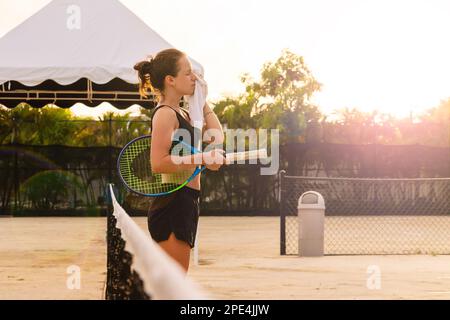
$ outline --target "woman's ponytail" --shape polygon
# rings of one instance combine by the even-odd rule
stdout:
[[[148,91],[149,89],[151,93],[155,91],[152,85],[151,79],[153,58],[150,58],[150,60],[141,61],[135,64],[134,69],[138,71],[139,83],[139,92],[141,96],[147,98]]]

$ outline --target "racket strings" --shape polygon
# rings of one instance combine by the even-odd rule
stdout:
[[[119,173],[126,186],[133,191],[141,194],[150,195],[158,195],[172,192],[179,189],[188,183],[188,179],[192,176],[193,171],[179,171],[175,173],[162,174],[153,172],[151,166],[150,156],[151,138],[145,137],[130,142],[122,151],[119,160]],[[176,152],[175,155],[187,155],[192,154],[188,148],[182,148]],[[177,141],[172,143],[171,150],[178,145]]]

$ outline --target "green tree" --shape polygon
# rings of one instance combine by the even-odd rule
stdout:
[[[77,123],[73,122],[74,118],[70,110],[58,108],[59,107],[49,106],[39,109],[33,107],[23,102],[13,109],[8,109],[4,108],[0,109],[0,144],[10,143],[29,144],[40,145],[57,144],[64,145],[69,144],[79,126]]]
[[[1,126],[2,130],[1,143],[26,143],[32,140],[31,133],[27,126],[29,127],[29,123],[33,123],[35,119],[36,114],[36,110],[29,105],[24,103],[20,103],[15,109],[10,109],[2,108],[1,115]]]
[[[21,185],[21,193],[24,197],[25,202],[31,202],[31,207],[37,209],[53,209],[59,203],[64,203],[69,196],[69,192],[75,190],[80,193],[84,191],[80,179],[70,173],[59,170],[51,170],[47,171],[42,171],[36,174],[31,177]]]
[[[281,56],[277,61],[264,64],[261,73],[261,79],[257,82],[247,74],[242,75],[241,81],[245,86],[245,93],[235,97],[228,97],[215,103],[215,110],[222,122],[227,124],[227,128],[256,128],[279,129],[282,142],[304,140],[305,130],[308,122],[320,120],[321,116],[317,106],[313,105],[310,100],[313,94],[321,89],[321,84],[315,79],[305,63],[304,58],[284,49]]]
[[[442,101],[441,102],[438,106],[434,108],[430,108],[421,118],[422,121],[427,121],[435,123],[439,123],[447,125],[450,125],[450,98],[447,99]]]

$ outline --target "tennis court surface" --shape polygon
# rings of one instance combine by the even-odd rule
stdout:
[[[318,258],[300,258],[295,255],[280,256],[280,217],[201,217],[199,229],[199,265],[192,264],[188,276],[215,298],[224,299],[450,299],[450,255],[388,255],[326,256]],[[16,218],[0,218],[0,299],[103,299],[106,279],[106,218]],[[69,289],[67,283],[70,275],[67,268],[79,266],[81,278],[80,289]],[[132,218],[147,233],[146,217]]]

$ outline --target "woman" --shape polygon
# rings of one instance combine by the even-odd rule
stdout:
[[[175,164],[170,153],[172,146],[172,136],[177,129],[184,129],[189,132],[192,146],[196,146],[194,139],[194,129],[190,122],[189,113],[179,106],[182,96],[194,94],[196,75],[192,72],[192,67],[187,55],[176,49],[168,49],[160,52],[149,61],[138,62],[133,68],[138,71],[140,86],[140,94],[146,97],[147,89],[152,91],[158,96],[158,104],[153,113],[151,127],[152,134],[151,155],[151,162],[152,170],[161,174],[174,172],[182,170],[193,170],[201,163],[211,170],[218,170],[224,161],[223,150],[214,150],[189,156],[180,164]],[[184,187],[171,194],[154,198],[148,213],[148,228],[153,239],[173,258],[187,271],[189,267],[190,251],[194,246],[199,215],[200,173]],[[222,144],[223,140],[223,133],[221,125],[217,117],[206,103],[203,109],[205,127],[202,129],[218,129],[221,135],[216,142]]]

